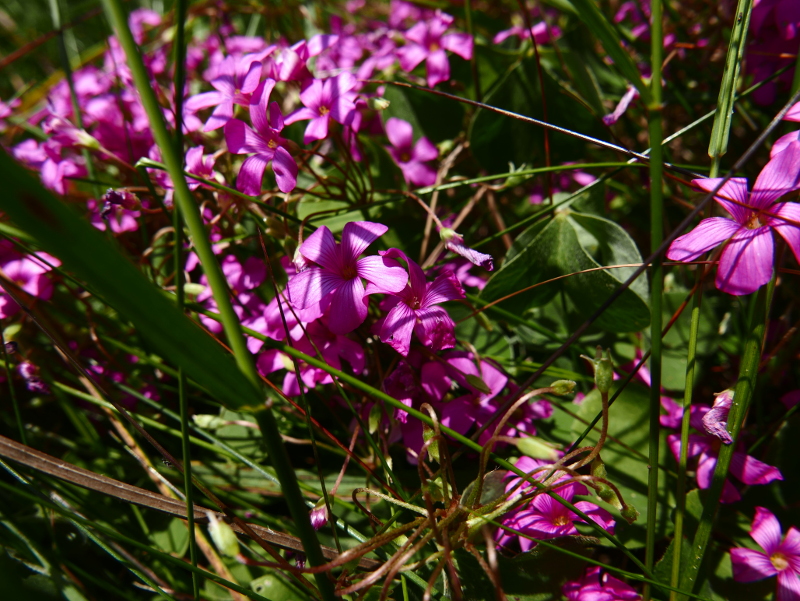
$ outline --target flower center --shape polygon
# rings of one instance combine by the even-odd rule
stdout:
[[[342,277],[347,280],[354,279],[358,275],[355,265],[348,265],[343,268]]]
[[[411,300],[407,303],[410,308],[417,310],[420,308],[421,300],[415,296],[410,299]]]
[[[409,162],[411,158],[409,153],[407,152],[403,152],[400,156],[400,162],[407,163]]]
[[[440,45],[436,42],[431,42],[429,46],[430,53],[431,52],[435,52],[439,50],[440,50]]]
[[[775,552],[770,558],[772,564],[778,571],[782,571],[786,569],[789,565],[788,558],[784,554],[780,552]]]
[[[745,225],[746,229],[756,229],[763,226],[759,219],[759,213],[756,212],[750,217]]]
[[[276,140],[272,139],[270,140],[269,140],[267,144],[269,148],[274,150],[275,149],[278,147],[278,144]]]
[[[570,522],[569,517],[565,515],[562,515],[557,517],[553,520],[553,524],[557,526],[565,526],[569,524]]]
[[[328,107],[324,106],[320,106],[318,110],[320,115],[323,116],[329,113],[330,111],[330,109]]]

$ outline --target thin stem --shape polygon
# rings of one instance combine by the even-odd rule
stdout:
[[[658,498],[660,427],[660,414],[662,331],[663,255],[659,252],[663,241],[663,165],[662,80],[663,29],[661,0],[656,0],[652,2],[651,41],[651,102],[648,107],[648,114],[651,155],[650,168],[651,250],[654,254],[651,273],[651,359],[649,455],[648,494],[648,513],[646,530],[645,565],[651,571],[655,562],[655,547]],[[648,583],[643,588],[643,601],[649,601],[651,589]]]
[[[13,381],[12,372],[9,361],[8,353],[5,340],[2,321],[0,321],[0,345],[2,345],[2,349],[7,380],[8,380],[9,389],[18,429],[19,429],[20,441],[27,446],[27,439],[21,415],[21,413]]]

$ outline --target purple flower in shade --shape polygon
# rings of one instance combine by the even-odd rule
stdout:
[[[750,535],[764,552],[746,548],[733,548],[730,553],[734,580],[738,582],[753,582],[777,575],[777,588],[776,601],[800,601],[800,537],[800,531],[791,526],[783,539],[781,525],[775,516],[765,507],[756,507],[756,514],[751,528]]]
[[[19,258],[13,258],[2,265],[2,270],[8,279],[12,281],[22,290],[33,297],[43,300],[47,300],[52,296],[53,284],[46,275],[51,269],[50,265],[60,266],[60,261],[48,254],[39,252],[40,260],[32,255]],[[0,291],[0,318],[10,317],[18,312],[21,307],[5,292]]]
[[[233,116],[234,103],[244,106],[250,105],[251,95],[258,86],[261,76],[262,64],[258,55],[247,55],[240,57],[227,56],[218,67],[217,76],[210,82],[216,91],[206,92],[190,97],[185,104],[187,110],[193,113],[206,108],[216,107],[206,123],[203,131],[212,131],[224,126]]]
[[[217,179],[219,175],[213,168],[216,160],[216,155],[204,155],[204,148],[200,146],[188,150],[185,159],[185,171],[209,180]],[[201,186],[208,186],[202,182],[191,178],[187,178],[189,190],[194,190]]]
[[[304,135],[304,143],[307,144],[315,140],[322,140],[327,137],[330,118],[344,125],[350,125],[355,115],[355,105],[356,93],[351,91],[357,86],[357,81],[352,74],[345,72],[334,77],[323,80],[315,79],[299,94],[304,106],[285,118],[286,125],[303,120],[310,120]]]
[[[450,76],[450,67],[445,50],[449,50],[467,60],[472,59],[473,47],[473,38],[467,33],[453,33],[445,35],[445,31],[450,27],[454,20],[452,16],[437,10],[434,16],[428,20],[417,23],[405,32],[406,45],[396,51],[402,68],[405,72],[410,72],[425,59],[426,63],[427,83],[432,89],[437,83],[448,80]]]
[[[639,97],[639,91],[633,86],[629,86],[625,94],[623,95],[614,111],[610,114],[606,115],[602,119],[605,125],[609,126],[615,124],[624,113],[625,113],[632,102]]]
[[[568,601],[635,601],[641,599],[640,595],[630,586],[606,572],[599,566],[595,566],[588,569],[581,579],[577,581],[570,581],[564,584],[562,591]]]
[[[734,392],[729,389],[718,394],[711,409],[702,417],[702,423],[705,431],[721,440],[725,444],[732,444],[732,439],[727,429],[727,420],[734,396]]]
[[[551,28],[542,20],[530,28],[520,23],[514,25],[509,29],[498,32],[492,40],[494,44],[500,44],[511,36],[516,36],[521,40],[530,39],[532,30],[534,39],[537,44],[545,44],[549,43],[555,38],[560,37],[561,33],[560,29],[555,26]]]
[[[780,400],[786,408],[787,410],[799,404],[800,404],[800,389],[789,392],[782,396]]]
[[[547,494],[538,494],[527,504],[505,515],[501,520],[502,524],[537,539],[543,540],[579,534],[574,522],[583,522],[580,517]],[[588,501],[574,503],[575,507],[587,515],[603,529],[613,534],[615,525],[615,521],[607,511]],[[522,552],[528,551],[537,544],[528,538],[512,534],[500,528],[495,537],[499,546],[508,547],[514,539],[518,539]],[[576,494],[585,495],[589,492],[583,484],[571,482],[555,488],[554,492],[570,503]],[[529,457],[522,457],[514,465],[528,474],[549,464]],[[506,485],[506,493],[515,490],[511,499],[532,490],[532,485],[520,484],[523,479],[513,476]],[[549,481],[552,483],[567,479],[566,474]]]
[[[302,271],[289,280],[288,289],[291,302],[301,309],[317,304],[330,295],[329,326],[332,332],[343,335],[357,328],[367,316],[367,305],[362,278],[377,285],[384,291],[399,292],[407,285],[408,275],[394,260],[377,256],[358,258],[369,245],[388,230],[388,226],[370,222],[350,222],[344,226],[340,244],[336,243],[330,230],[323,225],[303,242],[298,251],[307,259],[318,265]]]
[[[256,91],[249,106],[251,120],[254,130],[238,119],[230,119],[224,129],[227,144],[230,151],[235,154],[253,154],[244,161],[237,178],[237,190],[252,196],[260,196],[262,178],[267,165],[271,160],[278,187],[282,192],[288,193],[295,188],[298,169],[296,163],[284,146],[287,142],[279,135],[284,126],[283,117],[277,102],[269,103],[269,96],[275,84],[274,80],[268,79]],[[269,109],[269,122],[266,118]]]
[[[310,519],[312,526],[316,531],[320,529],[329,521],[329,515],[327,506],[324,502],[310,511]]]
[[[413,132],[411,124],[399,118],[391,117],[386,121],[386,130],[387,136],[392,146],[386,149],[401,169],[407,183],[418,186],[428,186],[434,184],[436,179],[436,170],[425,162],[436,160],[439,153],[435,146],[425,137],[422,137],[413,144]]]
[[[466,246],[462,236],[450,228],[443,228],[438,232],[447,249],[465,258],[475,265],[482,267],[488,271],[493,271],[493,259],[491,255],[478,252]]]
[[[401,292],[391,293],[395,296],[386,300],[394,305],[382,323],[380,330],[380,339],[406,357],[410,349],[412,330],[424,345],[436,351],[455,347],[455,324],[446,311],[437,305],[443,302],[465,298],[465,294],[460,284],[452,272],[443,272],[432,282],[427,282],[424,273],[418,264],[408,258],[402,251],[393,248],[388,251],[380,251],[380,255],[389,259],[401,258],[407,263],[409,272],[409,282]],[[369,284],[367,294],[388,292],[381,289],[379,284]]]
[[[716,418],[704,419],[712,410],[708,405],[692,405],[690,424],[697,432],[706,432],[705,421],[714,430],[715,434],[689,434],[687,459],[697,458],[696,476],[698,487],[703,490],[709,488],[717,462],[721,439],[716,435],[722,427],[720,421],[727,418],[723,411],[717,412]],[[731,459],[730,474],[746,485],[763,485],[778,480],[784,480],[779,468],[769,465],[741,451],[735,451]],[[661,415],[661,424],[666,427],[679,428],[683,410],[681,406],[666,397],[662,397],[662,406],[667,410],[668,416]],[[742,497],[736,487],[728,479],[723,488],[721,503],[733,503]],[[679,461],[681,441],[679,434],[671,434],[666,438],[674,458]],[[724,396],[717,409],[721,409],[727,401]]]
[[[702,220],[694,230],[676,239],[667,252],[668,259],[679,261],[693,261],[709,250],[727,241],[721,254],[716,279],[716,288],[733,295],[749,294],[768,282],[772,274],[774,249],[772,230],[776,230],[786,241],[800,262],[800,204],[789,202],[773,203],[783,195],[798,188],[800,175],[800,142],[795,142],[768,162],[759,175],[752,190],[748,191],[746,178],[730,178],[715,196],[715,200],[733,216],[733,220],[721,217],[713,217]],[[692,180],[693,184],[705,191],[712,191],[722,180],[718,178]]]
[[[18,99],[13,99],[7,103],[0,100],[0,132],[4,131],[7,126],[5,119],[13,115],[13,110],[20,105],[21,101]]]

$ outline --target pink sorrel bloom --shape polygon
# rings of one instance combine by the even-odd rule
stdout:
[[[210,82],[216,91],[206,92],[193,96],[186,101],[186,109],[191,112],[196,112],[205,108],[216,107],[206,123],[203,131],[212,131],[224,126],[233,116],[234,104],[248,106],[250,102],[250,96],[257,88],[260,80],[262,64],[254,54],[237,58],[229,56],[219,65],[216,78]]]
[[[791,526],[785,537],[781,539],[782,530],[779,521],[769,510],[763,507],[757,507],[750,534],[757,544],[762,548],[764,552],[745,548],[731,548],[731,559],[734,579],[738,582],[753,582],[777,575],[777,601],[800,601],[800,531]]]
[[[553,498],[546,494],[539,494],[529,503],[503,517],[502,524],[535,538],[543,540],[579,534],[574,522],[583,520]],[[615,522],[609,512],[588,501],[580,501],[574,504],[576,508],[586,514],[602,528],[613,534]],[[500,546],[508,546],[517,537],[523,553],[528,551],[537,544],[528,538],[512,534],[502,529],[497,531],[496,538]],[[570,503],[576,494],[588,494],[587,488],[582,484],[573,482],[556,487],[554,492]],[[514,464],[521,470],[528,473],[548,464],[529,457],[523,457]],[[512,497],[533,490],[530,485],[517,486],[522,479],[515,476],[506,485],[506,492],[516,489]],[[568,478],[564,476],[557,478],[556,482]]]
[[[225,137],[230,152],[237,154],[253,154],[245,160],[237,177],[237,190],[253,196],[260,195],[262,178],[267,165],[271,160],[278,187],[282,192],[288,193],[295,188],[298,169],[294,160],[284,146],[287,142],[279,135],[284,126],[283,117],[277,102],[269,103],[269,96],[275,84],[274,80],[268,78],[254,95],[249,107],[251,120],[254,130],[238,119],[231,119],[225,126]],[[269,109],[269,122],[266,118]]]
[[[410,349],[412,330],[424,345],[436,351],[455,347],[455,324],[443,307],[436,306],[443,302],[465,298],[465,294],[460,284],[452,272],[441,273],[433,282],[427,282],[422,269],[402,252],[397,249],[381,252],[381,256],[392,259],[401,258],[406,261],[409,271],[409,284],[391,300],[395,303],[383,322],[380,332],[381,340],[406,357]],[[377,284],[368,286],[367,292],[382,292]]]
[[[447,249],[465,258],[475,265],[483,267],[488,271],[493,271],[493,256],[479,252],[467,246],[466,245],[462,236],[450,228],[442,228],[439,233],[441,238]]]
[[[567,582],[563,587],[562,591],[568,601],[635,601],[641,599],[640,595],[630,586],[606,572],[598,565],[588,569],[580,580]]]
[[[341,124],[349,126],[355,115],[355,105],[356,93],[352,91],[357,86],[357,81],[352,74],[345,72],[325,80],[314,79],[300,94],[300,98],[305,106],[299,109],[287,117],[285,121],[287,125],[303,120],[310,120],[304,135],[304,143],[307,144],[315,140],[322,140],[327,137],[329,124],[331,118]]]
[[[557,27],[550,29],[544,21],[540,21],[530,28],[521,23],[514,24],[510,29],[504,30],[497,33],[492,40],[494,44],[500,44],[511,36],[516,36],[521,40],[529,39],[532,31],[534,39],[537,44],[543,44],[550,43],[554,37],[559,37],[562,31]]]
[[[3,264],[2,269],[6,276],[25,292],[34,297],[43,300],[48,300],[53,294],[53,285],[47,274],[51,269],[50,265],[55,266],[60,266],[60,261],[48,254],[39,252],[40,259],[32,255],[13,259]],[[6,292],[0,291],[0,318],[10,317],[18,312],[20,307]]]
[[[633,86],[629,86],[627,91],[622,97],[614,111],[610,114],[604,116],[603,119],[604,124],[608,126],[615,124],[626,111],[632,102],[639,97],[639,91]]]
[[[392,146],[386,149],[401,169],[407,183],[418,186],[428,186],[434,184],[436,179],[436,169],[425,163],[435,160],[438,156],[438,150],[426,137],[422,137],[414,144],[413,139],[413,130],[411,124],[394,116],[386,121],[386,133]]]
[[[427,83],[432,89],[436,84],[450,79],[450,66],[445,50],[449,50],[467,60],[472,59],[473,47],[473,38],[467,33],[453,33],[445,35],[445,31],[450,27],[454,20],[452,16],[437,10],[435,15],[427,21],[419,22],[405,33],[407,44],[396,51],[402,68],[406,73],[411,71],[424,60],[426,61]]]
[[[799,262],[800,259],[800,204],[788,202],[774,203],[782,196],[798,188],[800,173],[800,142],[796,142],[770,160],[759,175],[750,192],[745,178],[730,178],[714,198],[734,218],[713,217],[702,220],[694,230],[676,239],[666,254],[669,259],[679,261],[693,261],[709,250],[727,241],[721,254],[716,280],[716,288],[733,295],[749,294],[768,282],[772,275],[774,248],[772,230],[776,230],[787,242]],[[693,184],[705,191],[712,191],[722,180],[718,178],[692,180]]]
[[[367,306],[362,278],[386,291],[399,292],[407,285],[408,275],[394,260],[377,256],[358,258],[369,245],[388,230],[388,226],[370,222],[350,222],[343,228],[341,245],[336,243],[328,227],[322,226],[304,241],[298,250],[306,259],[318,265],[304,270],[289,280],[288,289],[291,302],[301,309],[317,304],[331,294],[329,326],[332,332],[342,335],[354,330],[366,319]]]

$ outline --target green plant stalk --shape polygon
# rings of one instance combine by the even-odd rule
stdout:
[[[103,0],[106,13],[125,52],[132,75],[149,120],[153,136],[158,145],[173,183],[175,201],[188,228],[220,313],[224,330],[240,371],[256,391],[260,391],[261,383],[252,356],[248,350],[236,315],[230,300],[227,282],[212,249],[198,208],[194,201],[183,173],[182,162],[176,155],[174,144],[168,133],[161,110],[151,86],[138,48],[129,29],[120,0]],[[317,567],[325,562],[316,533],[311,524],[296,477],[280,435],[274,415],[262,402],[252,406],[254,417],[261,427],[261,432],[271,460],[281,483],[282,490],[310,564]],[[325,573],[315,574],[315,579],[324,598],[334,601],[333,586]]]
[[[728,418],[728,427],[733,443],[721,446],[711,485],[705,498],[703,509],[693,543],[690,562],[684,574],[683,584],[685,589],[693,591],[711,534],[724,484],[727,478],[732,457],[738,441],[738,437],[751,402],[756,385],[758,370],[766,328],[769,307],[777,276],[774,273],[770,283],[754,294],[755,310],[752,317],[741,360],[739,375],[734,391],[734,397]]]
[[[477,52],[473,49],[472,57],[470,61],[472,76],[475,89],[475,97],[478,102],[482,102],[482,96],[477,59]],[[472,10],[472,0],[465,0],[464,4],[465,16],[467,31],[474,41],[474,30]]]
[[[676,509],[674,525],[673,548],[673,562],[670,583],[673,588],[677,588],[680,582],[681,566],[681,552],[683,545],[683,530],[685,515],[685,502],[687,474],[687,462],[691,405],[695,378],[697,341],[699,333],[700,313],[702,297],[702,288],[700,284],[703,277],[703,267],[698,265],[696,277],[697,288],[692,300],[690,331],[687,354],[687,363],[681,432],[681,442],[676,493]],[[678,597],[676,591],[672,590],[670,594],[670,601],[677,601]]]
[[[198,552],[196,540],[194,512],[194,488],[192,480],[191,450],[186,375],[182,367],[178,366],[178,388],[184,484],[184,493],[187,511],[187,522],[189,537],[189,550],[191,565],[196,568],[198,564]],[[174,8],[176,33],[174,43],[174,97],[176,130],[175,135],[175,146],[183,170],[184,147],[183,132],[183,102],[185,79],[186,44],[185,25],[188,8],[188,0],[177,0]],[[173,225],[174,235],[173,264],[174,268],[177,306],[183,313],[185,299],[183,261],[183,234],[180,208],[176,204],[173,208]],[[199,574],[192,571],[192,587],[194,599],[198,599],[200,592]]]
[[[656,519],[657,515],[659,470],[661,377],[662,365],[662,326],[663,256],[657,256],[652,263],[651,278],[651,354],[650,413],[648,495],[647,504],[648,510],[645,549],[645,567],[651,572],[655,562]],[[648,119],[651,154],[650,175],[651,251],[656,252],[663,242],[663,160],[662,83],[663,37],[662,0],[655,0],[651,6],[651,64],[650,101],[648,105]],[[643,601],[650,600],[651,586],[646,583],[643,588]]]
[[[2,323],[0,320],[0,345],[2,345],[2,351],[10,395],[14,411],[16,421],[20,436],[20,442],[27,446],[27,438],[15,389],[13,382],[13,376],[6,347]]]
[[[745,40],[752,10],[752,0],[739,0],[737,4],[735,21],[731,34],[724,72],[717,105],[708,152],[709,156],[713,159],[722,157],[727,151],[731,123],[732,119],[736,85],[738,78],[745,46]]]

